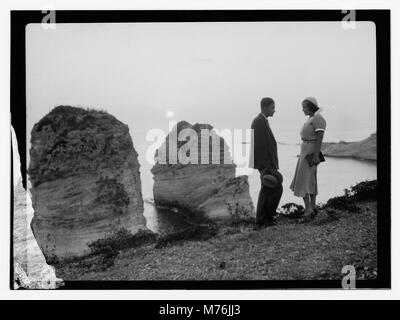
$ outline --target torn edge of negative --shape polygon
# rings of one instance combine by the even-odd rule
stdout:
[[[10,123],[11,131],[11,138],[13,169],[12,173],[14,190],[13,204],[13,237],[12,241],[13,251],[13,265],[14,269],[13,280],[13,285],[14,289],[22,288],[31,289],[55,289],[64,284],[62,279],[57,278],[54,267],[47,264],[44,256],[34,237],[30,224],[34,214],[34,210],[32,206],[31,196],[29,190],[29,183],[27,180],[26,189],[23,187],[21,170],[20,169],[20,157],[18,149],[18,143],[13,126]]]

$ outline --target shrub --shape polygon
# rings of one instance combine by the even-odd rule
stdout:
[[[243,216],[239,217],[235,217],[231,218],[228,225],[232,227],[249,226],[251,226],[255,224],[255,217],[249,216]]]
[[[103,271],[112,266],[120,250],[137,247],[146,243],[154,241],[157,239],[157,235],[149,230],[139,230],[136,234],[132,234],[129,230],[122,228],[115,233],[89,243],[90,252],[83,256],[76,256],[54,261],[53,265],[60,270],[66,268],[67,270],[69,265],[79,268],[81,273]]]
[[[104,254],[110,256],[117,255],[119,250],[136,247],[145,243],[153,241],[157,238],[156,234],[148,230],[141,230],[134,234],[127,230],[123,228],[111,235],[101,239],[99,239],[88,244],[92,255],[100,254]]]
[[[326,207],[330,207],[334,209],[343,210],[351,212],[359,212],[361,208],[354,203],[354,202],[362,200],[376,200],[377,184],[377,180],[373,180],[371,181],[364,181],[350,187],[350,189],[345,189],[344,191],[345,195],[336,197],[329,199],[325,206]]]
[[[251,216],[251,212],[248,207],[247,209],[245,206],[241,205],[237,202],[236,202],[233,204],[226,202],[227,209],[232,220],[241,220],[242,218]]]
[[[356,199],[361,200],[365,200],[376,199],[377,185],[377,180],[374,180],[370,181],[365,181],[361,182],[356,185],[351,187],[350,191],[353,197],[354,196]]]
[[[291,219],[295,219],[300,218],[304,215],[304,207],[295,203],[288,203],[280,207],[277,212],[277,215],[280,216]]]
[[[186,240],[207,240],[211,238],[216,235],[218,231],[218,226],[211,224],[205,225],[197,225],[186,228],[178,232],[166,235],[162,237],[157,241],[156,248],[161,248],[173,243]]]
[[[329,207],[334,209],[347,211],[352,212],[359,212],[361,208],[357,206],[353,201],[354,201],[353,197],[345,195],[346,196],[340,196],[329,199],[325,206],[325,207]]]

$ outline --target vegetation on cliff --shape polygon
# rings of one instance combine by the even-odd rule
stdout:
[[[94,243],[92,255],[78,260],[62,261],[56,265],[57,275],[65,280],[245,280],[342,279],[341,269],[345,265],[354,265],[357,272],[357,279],[374,279],[377,275],[376,180],[363,182],[347,190],[343,196],[330,199],[326,205],[322,206],[316,219],[306,224],[298,224],[297,218],[301,216],[301,206],[295,207],[291,204],[284,205],[277,217],[277,226],[258,230],[253,228],[253,218],[237,220],[221,225],[210,221],[175,234],[162,237],[156,235],[144,234],[135,239],[125,235]],[[358,210],[353,211],[349,203],[356,205]],[[292,216],[296,211],[298,216]]]
[[[121,166],[132,151],[137,158],[137,154],[130,139],[120,139],[125,134],[129,135],[129,127],[108,113],[94,109],[86,109],[69,106],[58,106],[53,109],[37,123],[33,127],[31,134],[31,144],[30,155],[31,159],[28,172],[33,187],[37,187],[41,183],[81,174],[81,172],[95,172],[101,168]]]

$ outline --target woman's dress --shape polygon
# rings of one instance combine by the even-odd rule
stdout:
[[[295,196],[301,197],[305,197],[306,194],[318,195],[317,176],[317,166],[310,167],[306,158],[306,155],[313,153],[315,146],[317,137],[316,133],[320,131],[325,131],[326,127],[326,121],[318,112],[309,118],[303,126],[300,134],[302,141],[300,153],[298,159],[294,176],[290,188],[294,193]]]

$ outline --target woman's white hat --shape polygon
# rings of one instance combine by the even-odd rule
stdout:
[[[316,98],[314,97],[306,97],[304,100],[310,101],[312,103],[316,106],[318,107],[318,103]]]

